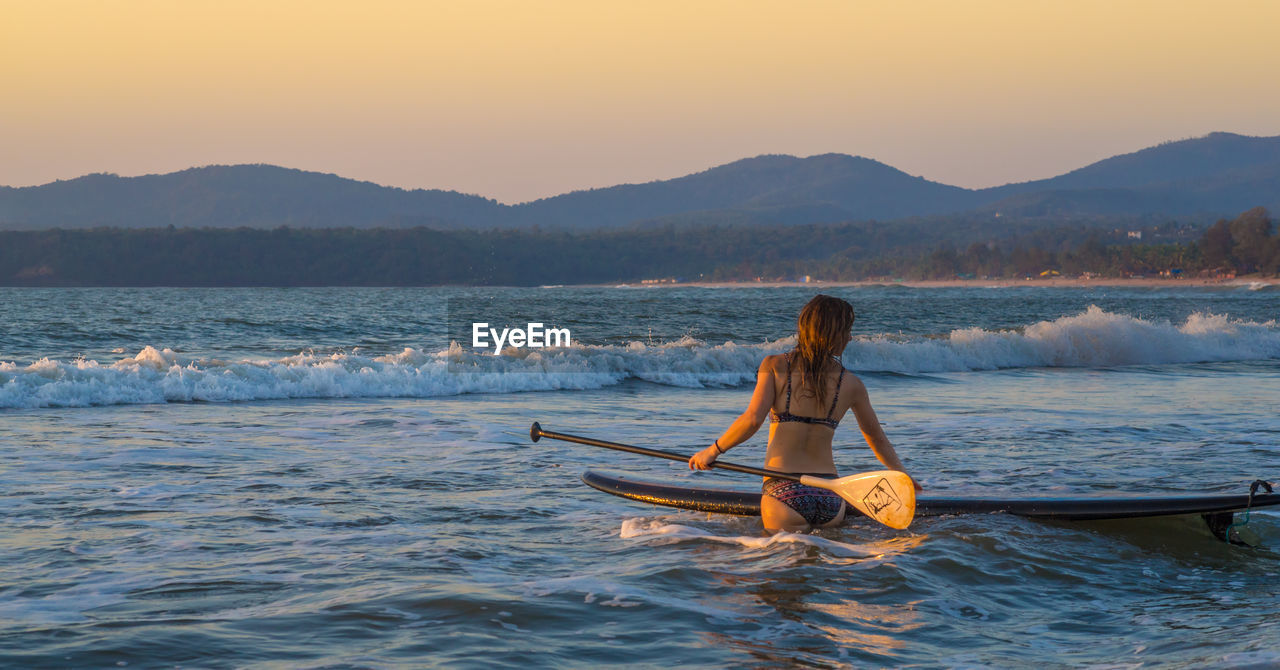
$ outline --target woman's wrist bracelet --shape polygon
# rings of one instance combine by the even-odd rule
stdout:
[[[713,444],[714,448],[717,450],[718,454],[722,455],[724,454],[726,450],[723,450],[720,446],[718,442],[717,438]]]

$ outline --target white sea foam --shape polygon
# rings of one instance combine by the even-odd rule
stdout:
[[[854,342],[846,352],[845,363],[850,369],[910,373],[984,370],[1031,367],[1102,367],[1202,362],[1262,360],[1280,358],[1280,324],[1274,321],[1263,323],[1241,321],[1218,315],[1195,313],[1181,325],[1150,321],[1105,311],[1095,306],[1078,315],[1036,323],[1020,330],[990,331],[976,328],[955,330],[945,337],[904,341],[882,336]]]
[[[326,355],[309,353],[269,360],[225,360],[191,357],[148,345],[134,356],[105,364],[92,360],[57,361],[45,358],[29,365],[0,362],[0,408],[64,407],[198,401],[218,402],[297,398],[428,397],[466,394],[601,388],[631,379],[691,388],[734,385],[752,381],[761,356],[791,349],[793,338],[755,344],[710,343],[688,337],[662,344],[582,345],[559,349],[519,350],[500,356],[474,354],[456,345],[433,353],[407,347],[399,354],[372,357],[356,351]],[[1210,314],[1195,313],[1180,325],[1140,319],[1091,307],[1081,314],[1038,323],[1016,330],[961,329],[933,338],[887,336],[859,337],[845,350],[844,363],[854,371],[914,373],[951,372],[1030,367],[1106,367],[1127,365],[1280,359],[1280,324],[1241,321]]]
[[[801,545],[815,547],[831,555],[849,558],[868,558],[882,555],[883,552],[833,540],[814,535],[780,532],[768,537],[752,536],[725,536],[683,525],[666,523],[661,521],[635,518],[623,520],[619,536],[626,539],[666,539],[676,541],[710,541],[725,544],[738,545],[750,549],[762,549],[784,545]]]

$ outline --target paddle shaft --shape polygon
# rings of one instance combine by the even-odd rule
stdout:
[[[672,452],[646,448],[543,430],[538,422],[534,422],[530,431],[531,439],[536,442],[542,437],[650,456],[688,463],[690,457]],[[797,475],[725,462],[717,461],[711,464],[717,468],[765,477],[770,477],[801,481],[801,476]]]

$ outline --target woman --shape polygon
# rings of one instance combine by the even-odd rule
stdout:
[[[831,446],[836,427],[848,409],[852,409],[865,439],[880,462],[891,470],[906,471],[881,427],[862,381],[845,370],[838,357],[851,340],[854,310],[847,301],[820,294],[805,304],[797,320],[797,348],[786,354],[767,356],[760,365],[754,393],[746,411],[710,446],[689,458],[690,469],[708,470],[721,454],[751,438],[769,415],[771,422],[764,468],[782,472],[837,477]],[[766,478],[760,507],[764,526],[769,531],[805,532],[812,528],[839,525],[846,515],[845,503],[836,493],[789,480]]]

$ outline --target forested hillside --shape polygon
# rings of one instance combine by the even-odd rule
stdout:
[[[1050,271],[1122,276],[1178,270],[1184,273],[1280,273],[1280,241],[1268,212],[1259,208],[1206,228],[1172,222],[1125,229],[1082,222],[1068,227],[1009,223],[995,236],[986,221],[956,222],[940,229],[937,221],[923,220],[888,226],[874,223],[786,226],[655,226],[587,232],[541,231],[439,231],[426,228],[400,229],[104,229],[0,232],[0,286],[91,286],[524,285],[628,282],[651,278],[677,278],[685,280],[790,280],[807,275],[826,280],[886,278],[1018,277]]]

